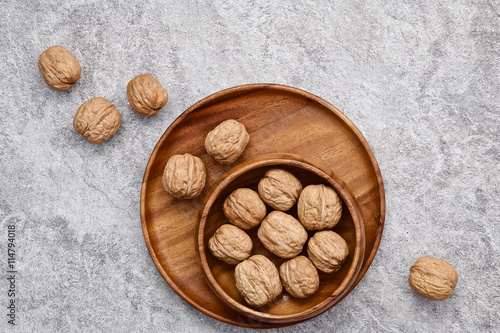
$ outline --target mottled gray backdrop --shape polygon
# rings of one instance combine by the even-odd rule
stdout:
[[[492,332],[500,328],[499,126],[500,122],[500,0],[456,1],[288,1],[202,1],[30,1],[0,0],[0,276],[0,332],[240,332],[245,330],[216,321],[195,310],[176,295],[161,277],[147,252],[141,229],[139,209],[140,188],[145,165],[159,137],[178,115],[201,98],[225,88],[245,83],[268,82],[295,86],[322,97],[342,110],[364,134],[380,165],[385,184],[387,203],[386,226],[378,254],[364,279],[346,299],[326,314],[279,332]],[[410,266],[421,255],[435,256],[452,262],[460,276],[454,295],[445,302],[431,302],[412,291],[407,282]],[[72,119],[79,105],[94,96],[104,96],[117,106],[123,117],[122,127],[110,141],[94,147],[73,130]],[[38,55],[49,46],[61,44],[74,54],[82,66],[82,78],[67,92],[55,92],[44,83],[37,67]],[[147,119],[135,114],[127,104],[126,83],[139,73],[153,73],[171,94],[168,104],[157,116]],[[7,325],[7,224],[17,224],[17,326]]]

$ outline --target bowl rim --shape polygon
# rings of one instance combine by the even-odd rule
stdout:
[[[292,321],[309,319],[326,311],[338,303],[353,284],[361,269],[364,257],[365,247],[365,233],[362,215],[356,199],[344,182],[335,175],[332,171],[328,172],[324,171],[330,169],[317,166],[297,155],[285,153],[272,153],[258,156],[243,162],[235,166],[221,176],[210,189],[200,209],[196,239],[196,246],[203,270],[204,276],[210,287],[218,297],[235,310],[252,319],[272,323],[286,323]],[[340,285],[330,296],[315,306],[298,313],[286,315],[279,315],[258,311],[236,301],[230,296],[225,291],[217,282],[210,269],[206,256],[204,237],[204,232],[209,211],[220,194],[230,183],[245,173],[262,167],[277,166],[279,165],[297,167],[313,173],[327,181],[341,197],[350,212],[354,224],[356,241],[353,259],[350,269]]]

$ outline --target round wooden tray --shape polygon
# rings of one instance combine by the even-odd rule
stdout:
[[[230,88],[210,95],[192,106],[177,118],[161,137],[151,155],[145,171],[141,193],[141,216],[143,233],[150,255],[161,274],[174,291],[193,307],[211,317],[226,323],[243,327],[264,328],[281,327],[298,323],[274,324],[254,321],[233,310],[215,295],[205,280],[196,248],[196,234],[199,210],[209,190],[219,177],[236,164],[259,155],[271,153],[290,153],[302,156],[323,170],[332,170],[347,186],[355,197],[363,215],[366,237],[364,262],[359,275],[349,291],[357,285],[368,269],[377,251],[383,230],[385,215],[385,201],[382,177],[376,161],[364,137],[348,118],[333,106],[315,95],[295,88],[272,84],[251,84]],[[190,200],[178,200],[166,194],[161,185],[162,172],[167,161],[173,154],[191,153],[202,158],[207,170],[207,182],[204,192],[197,198]],[[204,150],[204,141],[207,133],[225,119],[235,119],[244,124],[250,135],[250,141],[245,151],[235,163],[230,165],[219,165]]]

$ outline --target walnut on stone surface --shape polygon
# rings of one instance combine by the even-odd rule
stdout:
[[[57,45],[50,47],[41,54],[38,62],[38,66],[45,82],[52,88],[59,91],[64,91],[70,89],[76,82],[79,78],[81,73],[81,68],[79,63],[75,57],[66,49],[61,46]]]
[[[158,113],[168,101],[168,94],[159,81],[151,74],[145,74],[141,75],[138,75],[129,82],[127,86],[127,94],[130,106],[137,113],[142,116],[149,117]]]
[[[225,200],[223,206],[223,212],[227,219],[233,224],[243,229],[248,230],[258,225],[266,216],[266,208],[264,203],[259,196],[258,193],[248,188],[239,188],[232,192]]]
[[[342,211],[342,202],[339,196],[332,187],[322,185],[309,185],[303,189],[300,195],[297,206],[297,211],[299,220],[307,230],[320,230],[333,228],[337,224],[341,217]]]
[[[161,182],[165,191],[174,197],[180,199],[191,199],[196,197],[204,190],[206,179],[206,172],[204,164],[199,157],[187,153],[183,155],[173,155],[167,162],[163,174]]]
[[[332,273],[338,271],[344,262],[349,254],[348,246],[345,240],[338,234],[330,230],[317,231],[309,240],[307,250],[309,258],[318,269],[326,273]]]
[[[302,250],[304,245],[307,241],[308,235],[306,231],[300,222],[292,216],[280,211],[273,211],[262,221],[257,233],[259,239],[267,249],[276,255],[282,258],[292,258],[299,254]]]
[[[302,184],[292,173],[286,170],[274,168],[267,171],[264,176],[259,182],[258,187],[258,192],[264,202],[276,210],[285,211],[289,210],[296,202],[302,190]]]
[[[206,151],[218,162],[222,164],[230,164],[236,161],[243,152],[249,141],[249,135],[244,125],[233,119],[229,119],[221,123],[206,136],[205,143]]]
[[[274,264],[269,259],[262,255],[255,255],[238,264],[235,269],[235,278],[237,290],[244,298],[247,303],[252,306],[257,307],[263,306],[273,301],[282,291],[282,285],[280,279],[278,270]]]
[[[113,104],[103,97],[96,97],[87,101],[80,106],[74,118],[73,123],[75,130],[79,133],[89,142],[95,144],[99,144],[111,138],[118,130],[121,124],[121,116]]]
[[[279,268],[280,275],[283,285],[288,293],[297,298],[307,298],[318,290],[319,284],[319,275],[317,269],[307,257],[300,255],[283,263]]]
[[[235,265],[249,257],[253,247],[252,239],[242,229],[230,224],[224,224],[216,230],[213,236],[209,239],[208,246],[213,255],[217,258],[231,265]]]
[[[443,300],[447,299],[451,296],[458,281],[458,275],[456,271],[447,261],[431,257],[420,257],[410,269],[409,284],[415,291],[428,298],[434,300]]]

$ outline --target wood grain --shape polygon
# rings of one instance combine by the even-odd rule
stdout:
[[[252,84],[227,89],[209,96],[192,106],[176,119],[162,136],[152,153],[145,171],[141,193],[141,220],[146,243],[154,263],[169,285],[187,302],[200,311],[216,319],[230,324],[247,327],[270,328],[288,325],[257,322],[236,312],[217,297],[206,283],[196,249],[195,240],[199,210],[209,190],[219,177],[235,165],[256,156],[271,153],[288,153],[300,155],[324,170],[331,170],[338,178],[343,180],[355,197],[362,212],[366,236],[365,258],[360,272],[351,289],[361,280],[376,254],[383,230],[385,215],[385,200],[382,178],[376,161],[365,139],[349,119],[333,106],[315,95],[295,88],[269,84]],[[171,197],[161,188],[161,178],[164,166],[171,155],[187,152],[200,157],[207,167],[207,186],[199,198],[183,201]],[[207,133],[225,119],[235,119],[244,124],[251,137],[246,150],[233,165],[219,165],[204,150],[204,140]]]
[[[288,154],[266,154],[251,159],[236,166],[221,177],[210,190],[200,211],[200,219],[197,236],[198,245],[202,266],[210,286],[230,307],[251,318],[268,323],[293,323],[313,317],[329,309],[338,302],[354,282],[361,268],[365,246],[365,232],[360,210],[354,197],[342,181],[310,164],[299,156]],[[284,291],[271,303],[263,307],[257,308],[250,308],[238,292],[234,278],[234,266],[226,264],[213,256],[208,249],[208,240],[222,224],[228,223],[224,216],[222,207],[224,201],[231,192],[238,188],[246,187],[256,191],[260,180],[270,168],[278,168],[285,169],[293,173],[301,182],[304,187],[313,184],[323,184],[333,187],[343,200],[343,211],[339,223],[332,229],[345,239],[349,247],[349,255],[339,271],[332,274],[320,273],[320,285],[318,291],[306,299],[296,299]],[[252,255],[259,254],[266,256],[278,267],[286,260],[278,257],[266,249],[257,237],[257,228],[253,228],[247,232],[253,240],[253,246]],[[297,206],[286,212],[297,218]],[[301,254],[307,256],[306,245]],[[272,207],[267,206],[267,213],[273,211]],[[308,233],[311,238],[314,231]]]

